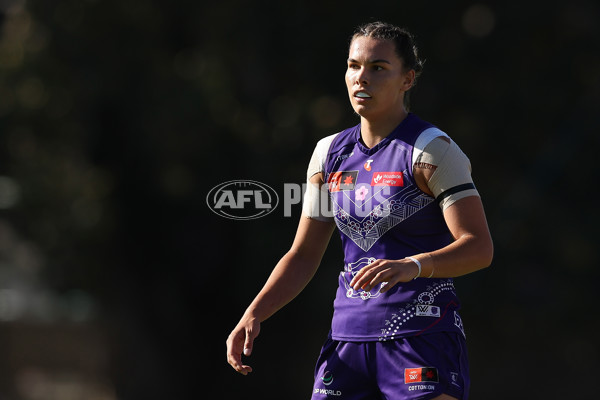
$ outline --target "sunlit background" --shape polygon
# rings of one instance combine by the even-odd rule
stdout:
[[[599,214],[596,194],[600,96],[600,7],[594,1],[456,1],[289,1],[145,2],[126,0],[0,0],[0,400],[101,400],[214,398],[307,399],[311,394],[313,365],[328,331],[337,276],[342,261],[339,239],[335,237],[314,280],[296,300],[265,323],[249,362],[256,371],[249,377],[238,376],[225,362],[225,338],[292,241],[301,208],[285,218],[282,208],[256,221],[231,221],[210,212],[205,197],[213,186],[233,179],[251,179],[272,186],[281,196],[285,183],[301,183],[316,140],[357,123],[347,100],[343,78],[349,36],[356,24],[379,19],[408,27],[415,34],[426,68],[411,96],[411,110],[450,134],[471,158],[474,179],[483,199],[497,252],[491,268],[457,280],[469,346],[473,399],[594,398],[600,357],[597,335]]]

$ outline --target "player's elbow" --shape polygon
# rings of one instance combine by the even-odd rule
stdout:
[[[491,265],[494,253],[493,243],[489,235],[468,235],[464,237],[468,244],[466,248],[468,249],[465,255],[465,265],[468,265],[469,272],[472,272],[486,268]]]
[[[483,269],[491,266],[493,259],[494,252],[494,248],[492,240],[488,237],[483,240],[480,240],[477,246],[477,263],[480,269]]]

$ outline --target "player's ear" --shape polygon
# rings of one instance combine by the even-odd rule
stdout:
[[[403,85],[402,89],[403,91],[407,91],[411,89],[415,81],[416,75],[415,71],[413,68],[404,74],[402,85]]]

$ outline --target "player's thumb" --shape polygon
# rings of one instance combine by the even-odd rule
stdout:
[[[246,331],[246,335],[244,343],[244,349],[243,351],[245,356],[249,356],[252,352],[254,339],[257,337],[260,331],[260,323],[259,323],[255,321],[255,322],[252,326],[247,328]]]
[[[249,336],[251,335],[247,335],[246,338],[244,345],[244,349],[243,352],[245,356],[250,356],[252,352],[253,343],[253,339]]]

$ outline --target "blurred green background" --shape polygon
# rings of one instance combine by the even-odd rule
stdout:
[[[307,164],[317,139],[358,123],[347,100],[344,79],[349,35],[358,23],[380,19],[410,28],[415,34],[426,68],[412,95],[412,111],[449,133],[472,160],[474,178],[483,199],[496,248],[493,267],[455,281],[462,299],[471,363],[472,399],[593,398],[597,391],[594,382],[600,372],[598,338],[598,209],[596,199],[600,93],[600,7],[594,1],[455,1],[319,1],[251,2],[236,0],[214,2],[103,0],[0,0],[0,400],[107,400],[216,398],[307,399],[311,394],[313,365],[328,331],[337,276],[342,260],[337,232],[314,280],[296,300],[265,323],[249,362],[256,371],[250,376],[237,375],[225,361],[225,339],[292,241],[301,207],[293,207],[293,217],[284,217],[283,208],[255,221],[232,221],[217,216],[208,209],[205,196],[212,187],[227,180],[250,179],[266,183],[283,196],[284,183],[303,183]]]

